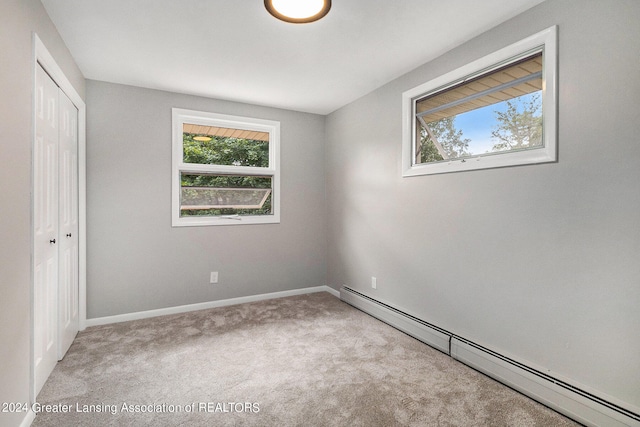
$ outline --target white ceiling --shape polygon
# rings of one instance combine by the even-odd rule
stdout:
[[[41,0],[47,11],[86,78],[90,79],[322,114],[329,113],[510,18],[544,0],[333,0],[332,10],[323,20],[309,24],[288,24],[277,20],[267,13],[261,0]]]

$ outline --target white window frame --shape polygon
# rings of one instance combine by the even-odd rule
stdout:
[[[280,222],[280,122],[267,120],[175,108],[172,108],[172,227],[184,226],[239,225],[254,224],[271,224]],[[272,186],[271,201],[273,211],[271,215],[256,215],[200,216],[180,217],[181,173],[185,172],[267,176],[272,176]],[[184,123],[191,124],[267,132],[269,136],[269,168],[259,167],[197,164],[183,163],[183,127]]]
[[[405,177],[520,165],[553,162],[557,161],[557,26],[553,26],[540,32],[407,91],[402,96],[403,131],[402,142],[402,172]],[[416,101],[428,95],[440,92],[471,79],[490,72],[516,60],[530,55],[537,51],[543,51],[543,84],[542,88],[543,144],[540,148],[519,151],[484,154],[447,161],[419,164],[415,163],[416,138],[417,132]]]

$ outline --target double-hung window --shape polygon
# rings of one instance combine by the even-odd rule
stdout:
[[[173,129],[172,148],[172,226],[230,225],[280,223],[279,164],[279,143],[280,123],[273,121],[173,108],[172,113]]]
[[[556,28],[552,27],[403,93],[403,176],[422,175],[556,161],[557,68],[556,61]]]

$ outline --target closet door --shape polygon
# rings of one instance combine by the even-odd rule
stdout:
[[[58,343],[57,356],[60,361],[71,345],[79,329],[78,282],[79,273],[78,266],[79,255],[78,222],[78,157],[77,153],[78,135],[78,110],[60,89],[59,94],[59,181],[59,244],[58,253],[59,261],[58,300]]]
[[[58,104],[58,87],[42,68],[38,66],[36,73],[35,114],[35,136],[33,156],[33,201],[34,253],[33,257],[34,275],[34,311],[33,315],[34,327],[34,344],[35,389],[37,394],[53,369],[58,359],[57,336],[57,322],[58,242],[58,135],[59,131]]]
[[[35,116],[35,136],[33,158],[34,293],[34,358],[35,392],[37,396],[58,360],[63,358],[79,329],[78,287],[79,283],[78,194],[78,110],[44,70],[38,65],[36,73]]]

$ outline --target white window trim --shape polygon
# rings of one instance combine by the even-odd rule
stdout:
[[[402,170],[405,177],[520,165],[553,162],[557,161],[557,26],[553,26],[538,33],[418,86],[403,93],[402,98],[403,129],[402,144]],[[428,94],[438,92],[458,84],[470,77],[485,73],[509,62],[514,58],[526,56],[537,49],[543,51],[543,86],[542,90],[543,122],[543,147],[515,152],[485,154],[461,159],[422,164],[414,164],[416,126],[415,111],[416,101]]]
[[[174,108],[172,108],[172,227],[187,226],[235,225],[280,223],[280,122],[274,121]],[[180,195],[181,191],[180,178],[181,172],[239,173],[245,175],[272,175],[272,215],[214,216],[180,217]],[[216,165],[189,164],[183,162],[183,127],[184,123],[259,131],[269,133],[269,168]]]

